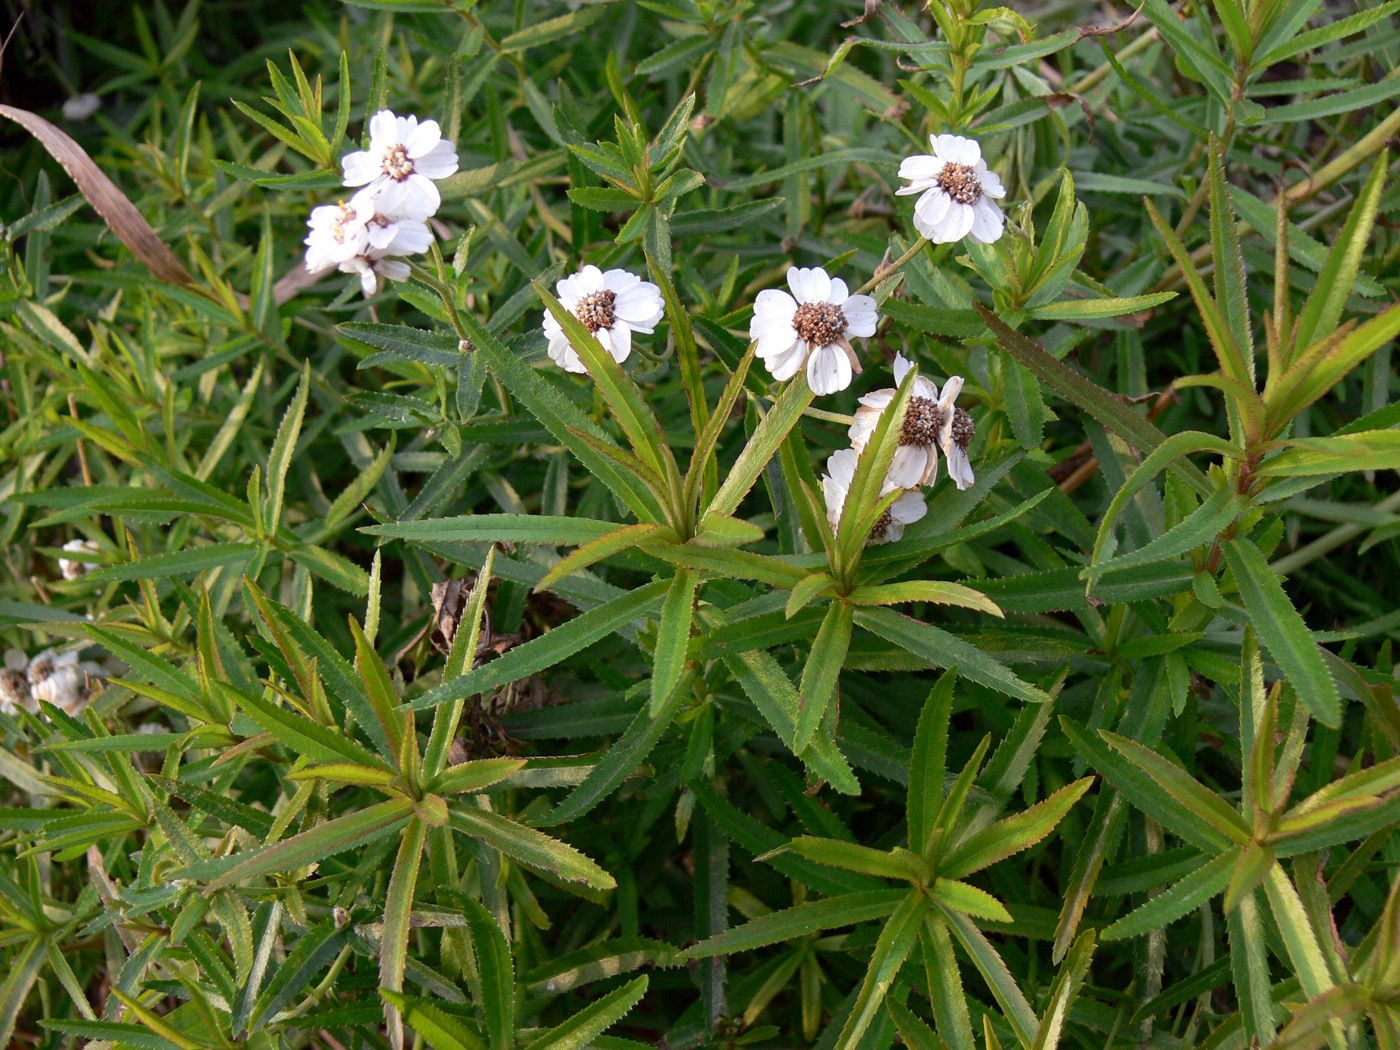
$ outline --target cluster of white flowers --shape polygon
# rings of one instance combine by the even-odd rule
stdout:
[[[23,710],[35,715],[40,712],[40,701],[50,704],[70,715],[77,715],[97,690],[100,678],[110,672],[101,665],[90,661],[80,661],[77,651],[61,652],[48,648],[31,659],[19,649],[8,649],[4,655],[4,665],[0,672],[0,712],[13,715]]]
[[[405,280],[411,271],[405,257],[427,252],[434,238],[427,224],[442,202],[435,182],[457,172],[458,159],[453,143],[443,139],[438,123],[429,119],[420,123],[415,116],[400,117],[386,109],[375,114],[369,121],[370,149],[349,153],[342,159],[345,187],[362,187],[347,201],[313,208],[308,224],[306,270],[317,273],[332,268],[359,276],[365,296],[376,294],[380,279]]]
[[[776,381],[785,382],[804,370],[812,393],[825,396],[845,389],[863,369],[851,339],[874,337],[880,320],[874,297],[851,293],[845,281],[818,267],[793,267],[787,271],[788,289],[765,289],[756,296],[749,331],[754,351]],[[961,375],[948,378],[941,393],[931,380],[918,376],[881,494],[904,490],[871,532],[870,542],[899,540],[906,525],[923,517],[926,507],[918,489],[936,482],[939,451],[947,461],[949,475],[961,491],[975,482],[967,451],[975,431],[970,414],[953,404],[964,383]],[[946,134],[929,137],[933,153],[905,158],[898,175],[909,182],[898,195],[918,194],[913,223],[921,237],[941,245],[966,238],[981,245],[994,242],[1004,233],[1005,221],[997,200],[1006,195],[999,176],[988,168],[977,141]],[[558,299],[620,364],[629,357],[633,332],[651,334],[665,309],[658,287],[627,271],[586,266],[556,284]],[[837,527],[859,459],[884,411],[896,398],[896,388],[884,388],[862,396],[849,432],[852,447],[832,454],[822,481],[831,525]],[[571,373],[588,371],[555,317],[546,309],[542,321],[551,360]],[[913,364],[900,354],[894,364],[895,384],[902,383]]]
[[[941,398],[936,384],[922,376],[916,376],[897,439],[897,445],[881,488],[880,497],[900,489],[902,493],[877,521],[868,538],[873,544],[901,539],[905,526],[923,518],[927,508],[919,488],[936,482],[938,455],[940,449],[948,463],[948,471],[960,491],[970,487],[975,480],[967,452],[976,428],[968,412],[953,404],[965,381],[958,375],[945,381]],[[860,454],[865,450],[882,414],[896,398],[897,388],[883,388],[859,398],[860,405],[848,432],[853,447],[837,451],[829,458],[822,482],[830,525],[838,528]],[[893,370],[896,383],[903,383],[913,363],[897,354]]]

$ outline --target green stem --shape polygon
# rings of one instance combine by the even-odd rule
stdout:
[[[928,241],[920,235],[905,253],[885,270],[879,272],[857,290],[856,294],[867,294],[874,288],[893,277],[898,275],[902,268],[915,257]]]

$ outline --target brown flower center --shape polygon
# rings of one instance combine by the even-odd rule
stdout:
[[[396,180],[403,180],[414,172],[414,163],[408,156],[405,146],[398,144],[384,154],[383,167],[384,172]]]
[[[937,177],[937,183],[954,201],[966,205],[971,205],[981,198],[983,190],[972,166],[949,162],[945,164]]]
[[[891,509],[886,509],[876,520],[867,538],[867,544],[874,542],[882,538],[885,531],[894,521]]]
[[[30,695],[29,684],[23,672],[10,668],[0,669],[0,698],[10,703],[20,703],[28,700]]]
[[[955,406],[951,430],[953,442],[965,452],[969,446],[975,434],[975,425],[970,415],[963,409]]]
[[[51,676],[54,670],[54,664],[52,658],[47,656],[31,663],[27,670],[28,678],[31,683],[37,685]]]
[[[912,397],[909,401],[899,436],[898,443],[905,446],[918,445],[933,445],[936,441],[943,422],[943,414],[937,402],[931,399],[922,397]]]
[[[591,334],[601,329],[609,329],[613,326],[615,319],[614,305],[617,294],[611,290],[604,290],[590,293],[581,298],[574,312]]]
[[[813,346],[825,346],[833,344],[843,337],[847,329],[847,322],[844,313],[839,306],[829,303],[808,303],[800,305],[793,316],[793,328],[804,341]]]

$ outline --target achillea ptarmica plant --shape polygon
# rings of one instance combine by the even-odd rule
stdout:
[[[591,264],[557,282],[556,291],[561,305],[578,319],[619,364],[625,361],[631,352],[632,333],[652,334],[665,311],[659,287],[625,270],[615,268],[603,271]],[[543,328],[548,341],[548,355],[557,365],[572,373],[586,373],[587,369],[554,316],[547,309],[543,315]]]
[[[898,445],[891,463],[889,477],[893,484],[904,488],[933,484],[937,477],[938,453],[940,447],[948,461],[949,474],[959,489],[967,489],[975,479],[966,453],[976,429],[970,415],[953,403],[964,384],[963,376],[952,376],[945,382],[941,397],[937,385],[925,377],[917,375],[898,439]],[[883,412],[894,400],[897,389],[885,388],[863,395],[848,433],[854,449],[859,452],[865,448]],[[902,355],[896,355],[893,370],[896,383],[902,383],[913,364]]]
[[[844,280],[830,277],[822,267],[805,268],[791,267],[786,275],[792,295],[780,289],[767,289],[757,294],[749,337],[757,343],[756,353],[776,380],[788,380],[805,366],[810,387],[818,395],[832,394],[849,386],[854,374],[863,371],[849,339],[874,336],[879,319],[874,298],[866,295],[851,295]]]
[[[838,530],[860,455],[855,449],[842,449],[832,454],[827,461],[827,471],[821,479],[823,492],[827,506],[828,521],[833,530]],[[916,487],[905,490],[874,524],[867,540],[871,544],[897,541],[902,537],[906,526],[921,519],[927,511],[923,496]],[[881,498],[902,486],[895,484],[888,472],[880,492]]]
[[[988,169],[977,141],[968,138],[946,134],[929,137],[933,153],[904,158],[898,176],[911,182],[896,191],[897,195],[919,194],[914,211],[914,224],[917,231],[933,243],[951,243],[966,237],[975,243],[990,244],[1003,235],[1005,219],[995,200],[1004,197],[1005,190],[997,174]]]

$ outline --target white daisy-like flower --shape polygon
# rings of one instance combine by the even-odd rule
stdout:
[[[911,183],[895,191],[899,195],[919,194],[914,211],[914,226],[920,234],[934,243],[950,243],[966,237],[975,243],[990,244],[1003,235],[1004,217],[994,198],[1004,198],[1005,190],[998,175],[987,168],[977,141],[963,137],[945,134],[929,137],[934,154],[910,156],[903,160],[898,175]]]
[[[88,701],[86,672],[74,662],[56,666],[42,681],[31,685],[34,700],[48,703],[70,715],[76,715]]]
[[[632,333],[653,334],[655,325],[664,316],[664,303],[658,286],[622,269],[603,271],[589,263],[577,273],[558,280],[556,293],[560,303],[584,325],[620,365],[630,355]],[[547,309],[543,315],[543,329],[548,341],[548,355],[557,365],[572,373],[587,373],[585,365],[572,346],[558,321]]]
[[[828,513],[828,521],[834,531],[838,529],[860,455],[855,449],[843,449],[832,454],[827,461],[827,471],[822,478],[822,486]],[[925,515],[927,508],[922,495],[917,488],[905,489],[890,507],[876,520],[866,543],[892,542],[901,539],[906,526],[920,519]],[[888,473],[881,489],[881,498],[902,486],[895,484]]]
[[[945,384],[941,399],[937,386],[925,377],[916,376],[888,476],[895,484],[906,488],[918,485],[931,485],[937,478],[938,448],[943,448],[949,462],[949,472],[960,490],[973,484],[973,476],[966,450],[976,430],[969,413],[952,405],[965,382],[961,376],[950,377]],[[848,434],[855,450],[863,450],[874,432],[882,413],[894,400],[897,389],[883,388],[862,396]],[[901,353],[896,356],[893,371],[896,382],[902,384],[912,365]]]
[[[380,278],[396,281],[406,280],[410,276],[411,270],[409,264],[401,259],[389,256],[385,253],[370,250],[343,261],[338,266],[340,272],[358,275],[364,296],[368,298],[376,294],[380,287]]]
[[[879,319],[874,298],[864,295],[851,295],[843,279],[830,277],[822,267],[805,268],[791,267],[786,275],[792,294],[778,289],[766,289],[756,296],[749,337],[757,343],[756,353],[776,380],[786,381],[806,365],[808,383],[815,394],[826,395],[847,388],[854,374],[862,370],[849,338],[874,336]]]
[[[436,212],[442,200],[434,181],[451,176],[458,168],[458,158],[453,143],[442,138],[440,125],[434,120],[419,122],[415,116],[399,117],[385,108],[369,119],[370,145],[368,150],[352,152],[341,159],[345,186],[371,186],[379,200],[379,210],[386,215],[425,219]]]
[[[95,571],[100,567],[98,563],[90,562],[77,558],[71,559],[58,557],[58,566],[64,579],[75,580],[87,574]],[[62,549],[67,552],[80,555],[98,553],[99,547],[95,542],[87,539],[74,539],[65,543]]]
[[[348,202],[343,201],[336,204],[319,206],[313,209],[307,224],[311,231],[303,242],[307,245],[305,267],[311,273],[335,267],[363,252],[369,247],[369,232],[367,218],[354,198]]]

